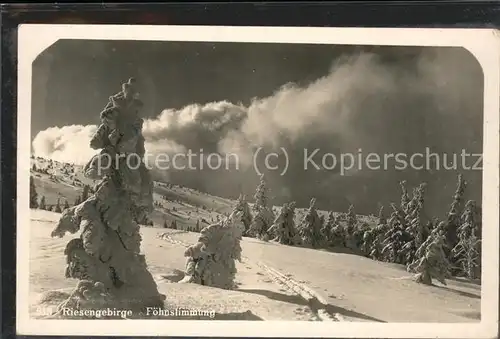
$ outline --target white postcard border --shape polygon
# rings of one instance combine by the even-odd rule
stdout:
[[[107,25],[61,25],[25,24],[18,27],[18,75],[17,206],[17,292],[16,297],[17,333],[27,335],[86,335],[181,336],[321,337],[386,338],[494,338],[498,332],[499,220],[499,149],[500,44],[498,31],[490,29],[435,29],[276,27],[180,26]],[[436,46],[463,47],[473,54],[482,67],[484,74],[484,94],[483,225],[488,225],[483,230],[483,263],[481,301],[481,323],[398,323],[262,321],[128,320],[30,320],[28,311],[29,279],[29,191],[32,63],[36,56],[59,39],[143,40],[156,41],[188,41],[298,43],[398,46]]]

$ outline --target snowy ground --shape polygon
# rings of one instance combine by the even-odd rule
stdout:
[[[448,280],[448,286],[427,286],[416,284],[401,266],[373,261],[356,255],[292,247],[246,238],[242,242],[244,261],[238,265],[237,290],[229,291],[190,284],[176,284],[183,276],[185,260],[183,254],[185,246],[196,241],[199,234],[175,230],[149,227],[142,227],[142,249],[161,292],[167,296],[166,307],[202,309],[216,311],[218,319],[273,320],[330,320],[396,322],[479,322],[480,308],[480,285],[471,282]],[[56,213],[31,209],[30,242],[30,289],[31,315],[37,317],[37,306],[53,304],[75,286],[76,280],[64,279],[65,259],[63,253],[65,245],[73,236],[67,236],[61,239],[51,239],[49,235],[60,215]]]

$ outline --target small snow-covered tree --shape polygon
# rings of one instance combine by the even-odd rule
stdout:
[[[168,228],[168,224],[166,219],[165,219],[163,224],[163,228]]]
[[[255,202],[253,206],[254,215],[248,231],[248,235],[264,240],[268,239],[267,231],[271,226],[274,220],[274,214],[272,210],[267,203],[269,202],[268,195],[268,190],[264,175],[262,175],[260,179],[260,183],[257,188],[254,196]]]
[[[171,228],[175,230],[177,230],[177,224],[175,220],[173,220],[171,224]]]
[[[238,211],[234,211],[222,222],[208,226],[203,229],[197,243],[187,249],[184,255],[188,258],[186,266],[186,277],[180,282],[190,282],[225,289],[231,289],[235,287],[234,277],[237,272],[236,265],[236,261],[241,261],[241,243],[243,226],[241,220],[242,216],[242,212]]]
[[[57,202],[54,208],[54,212],[59,213],[61,213],[62,212],[60,204],[60,200],[58,197]]]
[[[388,221],[388,229],[384,236],[384,240],[382,243],[383,247],[381,252],[384,257],[385,261],[396,263],[403,263],[401,250],[405,242],[405,230],[403,226],[404,219],[402,211],[394,204],[391,204],[393,211]]]
[[[387,220],[384,213],[384,206],[381,206],[379,210],[378,217],[378,221],[377,225],[385,225],[387,224]]]
[[[248,202],[246,200],[246,196],[242,194],[241,194],[238,199],[237,204],[235,208],[235,210],[243,212],[242,213],[242,220],[243,224],[245,227],[245,233],[247,232],[250,227],[252,220],[252,216]]]
[[[406,180],[404,180],[400,182],[401,192],[402,190],[401,196],[401,200],[400,207],[402,211],[406,212],[410,199],[406,185]]]
[[[46,210],[47,210],[46,202],[45,197],[46,196],[42,196],[39,204],[39,209]]]
[[[81,197],[79,196],[77,196],[74,203],[74,206],[80,205],[82,201],[81,202]]]
[[[273,240],[286,245],[295,245],[297,241],[297,233],[295,227],[295,202],[291,202],[284,204],[270,229],[268,233],[271,234],[275,234],[275,238]]]
[[[38,208],[38,195],[36,189],[36,188],[33,177],[31,175],[30,177],[30,208]]]
[[[313,198],[310,203],[310,206],[305,215],[302,221],[301,226],[299,229],[299,235],[301,239],[302,244],[312,246],[313,248],[317,248],[321,246],[322,239],[321,228],[322,227],[320,218],[315,207],[316,200]]]
[[[458,228],[460,225],[461,209],[463,201],[463,197],[465,189],[467,184],[462,175],[460,174],[458,177],[457,187],[453,197],[453,201],[451,205],[447,216],[446,225],[446,231],[445,235],[446,239],[446,247],[451,251],[456,245],[458,241],[457,232]]]
[[[68,202],[66,198],[65,200],[63,208],[63,210],[69,209],[70,207]]]
[[[324,242],[327,247],[332,246],[335,240],[334,237],[334,228],[336,221],[333,212],[329,212],[328,215],[326,222],[324,222],[321,231]]]
[[[406,241],[402,249],[403,257],[405,258],[403,264],[409,264],[413,262],[416,251],[427,238],[429,234],[429,230],[427,228],[425,223],[423,223],[421,216],[424,204],[424,196],[426,184],[422,183],[413,190],[413,196],[406,206],[406,211],[401,214],[404,218],[404,222],[402,226],[405,230]]]
[[[480,225],[479,223],[480,217],[475,201],[469,200],[461,217],[461,225],[457,230],[458,242],[451,252],[455,263],[460,267],[461,273],[470,279],[475,279],[480,277],[481,256],[481,240],[478,236]]]
[[[354,206],[352,205],[351,204],[345,216],[346,227],[345,231],[346,241],[346,245],[347,247],[352,249],[356,249],[356,243],[355,232],[357,228],[358,224],[358,218],[354,210]]]
[[[432,279],[434,278],[446,286],[446,279],[450,274],[450,264],[448,261],[444,252],[443,247],[445,240],[445,236],[436,228],[427,239],[419,248],[416,253],[416,259],[412,264],[408,266],[408,271],[416,273],[415,280],[419,283],[430,285],[432,285]]]

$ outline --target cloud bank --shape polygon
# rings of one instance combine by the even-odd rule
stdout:
[[[284,177],[271,174],[276,200],[294,199],[306,204],[313,194],[325,205],[340,209],[357,202],[361,208],[372,209],[383,202],[379,196],[397,194],[399,177],[412,179],[416,182],[435,178],[448,187],[444,194],[451,194],[456,174],[379,172],[371,173],[351,171],[355,179],[339,176],[338,171],[322,172],[304,171],[302,167],[302,149],[320,148],[322,152],[356,152],[360,147],[365,152],[389,153],[394,152],[422,152],[426,146],[437,152],[458,152],[463,148],[478,152],[482,151],[482,75],[479,67],[465,50],[442,50],[426,51],[404,62],[393,62],[376,54],[364,53],[339,59],[334,62],[329,73],[308,85],[285,84],[268,97],[252,99],[248,105],[224,101],[189,105],[179,110],[165,109],[156,118],[145,120],[143,131],[148,152],[172,154],[186,150],[238,154],[243,169],[237,173],[208,173],[204,171],[176,173],[178,179],[199,189],[223,195],[237,196],[240,190],[253,191],[256,174],[250,170],[251,157],[256,147],[264,146],[268,151],[284,147],[292,154],[300,154],[300,159],[291,159],[291,168]],[[89,140],[97,126],[66,126],[50,128],[39,133],[33,141],[34,154],[62,161],[83,164],[96,152],[90,149]],[[480,182],[480,174],[472,179]]]

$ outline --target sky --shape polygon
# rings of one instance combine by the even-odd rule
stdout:
[[[320,162],[323,154],[364,154],[375,153],[379,155],[402,152],[408,155],[424,152],[427,147],[444,159],[443,154],[460,154],[463,149],[470,153],[482,153],[482,103],[483,87],[482,70],[471,54],[463,49],[439,48],[280,44],[61,40],[39,55],[33,64],[32,111],[31,135],[35,154],[63,161],[85,163],[92,154],[87,142],[99,121],[99,114],[110,96],[118,92],[122,83],[132,76],[138,78],[145,122],[143,130],[150,152],[171,154],[187,150],[237,154],[242,162],[238,170],[207,170],[155,171],[155,176],[219,195],[236,198],[241,191],[251,198],[259,179],[250,161],[257,147],[264,147],[263,155],[286,148],[291,162],[284,176],[273,170],[266,172],[273,204],[294,200],[303,208],[313,196],[320,208],[342,212],[354,203],[357,213],[376,214],[379,206],[399,201],[399,180],[407,180],[410,188],[425,180],[428,184],[429,215],[443,217],[451,201],[458,173],[462,172],[469,183],[467,199],[479,199],[481,195],[481,171],[449,169],[405,170],[354,168],[341,174],[338,169],[304,170],[304,150],[319,150],[315,162]]]

